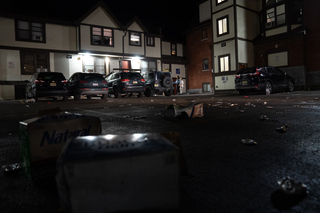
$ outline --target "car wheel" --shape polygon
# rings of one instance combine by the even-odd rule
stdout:
[[[119,92],[118,88],[114,88],[114,97],[116,98],[120,98],[121,96],[120,92]]]
[[[273,90],[271,82],[267,81],[265,84],[265,91],[267,95],[269,91],[269,94],[273,93],[272,92],[272,88]]]
[[[289,80],[288,85],[288,90],[289,92],[293,92],[294,90],[294,84],[292,80]]]
[[[167,88],[171,87],[173,83],[171,78],[168,76],[167,76],[163,78],[162,85],[163,87]]]
[[[62,98],[63,101],[68,101],[68,96],[63,96],[63,100]]]
[[[147,86],[144,94],[145,94],[146,97],[149,97],[153,95],[153,91],[151,87],[149,86]]]
[[[89,96],[88,94],[87,98],[88,100],[92,99],[92,96]]]
[[[171,96],[173,93],[173,91],[171,90],[167,91],[165,91],[165,96]]]
[[[141,98],[143,96],[143,92],[139,92],[137,96],[139,98]]]
[[[106,100],[108,96],[107,94],[103,95],[101,97],[102,100]]]

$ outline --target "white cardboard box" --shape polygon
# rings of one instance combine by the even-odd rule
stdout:
[[[89,135],[97,135],[101,134],[101,123],[99,117],[88,116],[72,113],[62,112],[55,115],[49,115],[30,119],[20,122],[20,144],[22,159],[23,170],[30,179],[34,181],[44,180],[50,178],[54,179],[56,171],[56,162],[60,154],[62,149],[68,140],[72,139],[73,137]]]
[[[154,210],[175,210],[179,209],[179,149],[159,134],[133,134],[131,135],[107,135],[78,137],[65,146],[58,161],[57,182],[61,203],[65,211],[76,213],[93,212],[97,213],[129,211]]]

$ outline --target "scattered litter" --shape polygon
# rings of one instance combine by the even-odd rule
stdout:
[[[257,145],[257,142],[251,139],[242,139],[241,142],[246,145]]]
[[[292,195],[297,195],[305,193],[308,193],[308,187],[304,184],[300,182],[296,182],[296,181],[289,177],[287,177],[277,181],[279,185],[281,190],[286,193]]]
[[[275,108],[271,106],[266,106],[266,108],[271,109]]]
[[[300,105],[293,105],[293,107],[300,108],[302,106]]]
[[[175,113],[174,117],[181,117],[184,115],[185,115],[189,118],[203,117],[204,116],[203,111],[203,103],[192,103],[188,106],[184,106],[176,104],[172,104],[166,108],[163,114],[169,109],[173,109]]]
[[[267,102],[264,102],[264,105],[267,105]]]
[[[176,101],[176,99],[173,99],[173,101]]]
[[[13,134],[9,133],[9,137],[10,136]]]
[[[244,96],[244,98],[248,98],[248,96]]]
[[[288,126],[286,123],[285,125],[279,128],[274,129],[280,133],[284,133],[287,132]]]
[[[110,107],[104,107],[104,109],[108,109]]]
[[[153,102],[153,100],[150,101]]]
[[[132,104],[127,104],[127,106],[132,106]]]
[[[52,104],[50,103],[52,102],[48,102],[48,105]]]
[[[237,107],[236,110],[236,112],[240,112],[243,113],[244,111],[241,107]]]
[[[20,171],[21,171],[22,168],[20,163],[15,163],[13,164],[4,165],[0,168],[2,168],[4,175],[9,176],[7,175],[12,175],[18,173]]]
[[[256,107],[256,105],[252,104],[249,102],[248,102],[244,105],[247,106]]]
[[[153,109],[155,107],[150,107],[148,108]]]
[[[26,107],[29,107],[29,105],[26,105]]]
[[[124,118],[130,118],[130,116],[129,115],[125,115],[125,116],[122,117]]]
[[[270,119],[266,116],[268,115],[261,115],[259,118],[259,120],[268,121]]]
[[[145,116],[135,116],[137,117],[132,117],[133,120],[136,120],[148,118]]]
[[[123,108],[125,106],[123,105],[119,105],[120,108]]]
[[[194,103],[197,101],[193,100],[190,102]]]
[[[35,102],[35,99],[28,99],[27,98],[26,103],[30,103]]]
[[[268,87],[266,90],[266,95],[270,95],[270,89]]]

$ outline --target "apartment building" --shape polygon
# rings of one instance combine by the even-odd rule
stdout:
[[[320,30],[319,26],[316,22],[320,16],[317,11],[320,6],[316,1],[308,0],[210,0],[199,2],[199,27],[210,20],[212,27],[212,51],[205,56],[212,59],[212,75],[213,81],[212,86],[212,90],[216,91],[225,90],[234,90],[235,87],[234,82],[235,75],[241,68],[249,66],[273,66],[278,67],[295,78],[296,83],[295,85],[296,89],[316,89],[320,88],[319,65],[319,40]],[[187,43],[188,57],[190,64],[187,68],[188,73],[199,72],[201,69],[195,69],[190,65],[197,59],[189,56],[190,42]],[[203,82],[201,75],[196,76],[188,81],[194,82]],[[191,36],[192,32],[188,32],[187,37]],[[199,91],[204,89],[197,85]],[[199,60],[195,63],[202,64]],[[188,89],[193,90],[196,88],[189,88]]]
[[[62,72],[68,79],[74,72],[93,72],[107,75],[120,69],[138,69],[144,72],[151,70],[163,70],[171,72],[173,77],[179,76],[185,76],[185,59],[183,43],[166,41],[158,30],[149,31],[137,17],[133,17],[127,24],[122,24],[103,1],[99,1],[77,16],[64,18],[64,14],[60,14],[62,18],[23,13],[20,11],[6,12],[5,8],[1,8],[0,17],[0,99],[13,99],[24,98],[25,84],[34,72]],[[62,5],[54,5],[58,7]]]

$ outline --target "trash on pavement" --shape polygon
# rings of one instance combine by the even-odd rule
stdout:
[[[23,171],[32,181],[36,182],[49,179],[54,178],[56,170],[56,161],[58,158],[62,149],[67,142],[74,137],[88,135],[97,135],[101,134],[101,123],[99,118],[97,117],[65,112],[55,112],[59,109],[52,109],[53,113],[50,113],[50,110],[38,111],[37,115],[44,115],[42,116],[29,119],[20,122],[20,147],[22,159],[22,164]]]
[[[259,118],[259,120],[268,121],[270,119],[266,116],[268,115],[261,115]]]
[[[5,176],[9,176],[14,175],[20,172],[21,170],[21,164],[19,163],[16,163],[12,164],[4,165],[1,167]]]
[[[148,118],[145,116],[135,116],[137,117],[132,117],[133,120],[136,120]]]
[[[251,139],[242,139],[241,142],[246,145],[257,145],[257,142]]]
[[[166,108],[163,114],[169,109],[173,109],[175,113],[175,117],[179,117],[185,115],[189,118],[203,117],[204,116],[203,111],[203,103],[192,103],[188,106],[184,106],[177,104],[172,104]]]
[[[120,108],[123,108],[125,106],[123,105],[119,105]]]
[[[30,105],[26,105],[27,109],[29,106]]]
[[[267,105],[267,102],[264,102],[264,105]]]
[[[79,213],[90,212],[100,213],[105,212],[139,212],[147,209],[151,212],[158,211],[175,211],[179,209],[179,197],[180,192],[179,187],[180,167],[179,148],[160,134],[129,134],[127,135],[110,135],[88,136],[78,137],[67,143],[61,154],[57,163],[57,174],[56,179],[59,196],[62,207],[65,212],[77,212]]]
[[[244,98],[248,98],[248,96],[244,96]]]
[[[292,195],[296,195],[309,192],[308,191],[308,187],[304,184],[300,182],[297,182],[293,179],[289,177],[286,177],[278,181],[278,185],[279,184],[281,190],[286,193]]]
[[[285,125],[284,125],[281,127],[274,129],[280,133],[284,133],[287,132],[288,126],[286,123]]]
[[[125,116],[122,117],[124,118],[130,118],[130,116],[129,115],[125,115]]]
[[[266,108],[271,109],[275,108],[271,106],[266,106]]]

